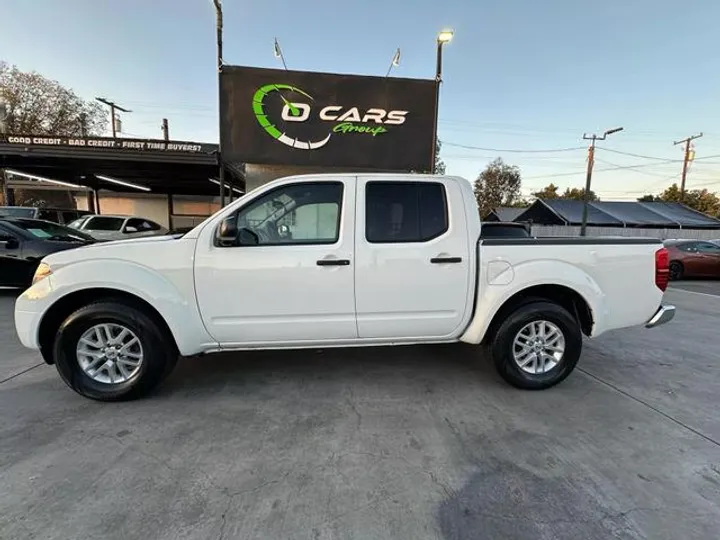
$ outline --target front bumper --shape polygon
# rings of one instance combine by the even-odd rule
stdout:
[[[14,315],[16,332],[23,346],[32,349],[39,349],[39,345],[37,341],[37,313],[33,312],[18,310],[16,308]]]
[[[659,326],[668,322],[674,318],[676,310],[675,306],[669,305],[661,305],[657,311],[651,319],[646,323],[645,328],[653,328]]]
[[[42,317],[50,305],[49,296],[52,291],[52,276],[39,281],[26,290],[16,299],[14,312],[15,326],[17,334],[23,346],[33,349],[39,349],[38,336],[39,325]]]

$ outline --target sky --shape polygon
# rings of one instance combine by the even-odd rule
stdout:
[[[228,64],[281,68],[273,53],[273,39],[278,39],[290,69],[384,76],[396,48],[402,49],[401,62],[392,74],[404,77],[433,78],[435,67],[435,37],[442,28],[454,28],[455,38],[444,48],[443,77],[439,111],[439,136],[448,173],[472,179],[496,156],[521,169],[525,195],[552,182],[563,188],[584,186],[587,145],[582,136],[621,126],[625,129],[598,144],[592,189],[606,200],[633,199],[647,192],[657,193],[680,178],[683,153],[673,142],[703,131],[704,136],[695,141],[696,158],[688,175],[688,188],[720,189],[720,64],[717,59],[717,23],[720,19],[720,2],[709,0],[605,0],[599,3],[570,0],[340,0],[224,0],[224,61]],[[217,142],[217,77],[215,65],[215,14],[212,0],[0,0],[0,60],[62,82],[86,99],[104,95],[134,112],[122,115],[125,136],[161,138],[161,118],[169,118],[171,139]]]

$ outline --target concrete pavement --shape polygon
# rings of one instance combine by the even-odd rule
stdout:
[[[676,320],[663,328],[618,331],[587,342],[578,370],[564,384],[545,392],[521,392],[502,383],[482,351],[465,345],[222,355],[182,361],[167,383],[150,399],[124,404],[100,404],[81,398],[66,388],[52,367],[42,365],[38,355],[20,348],[11,326],[12,295],[0,296],[0,380],[11,378],[0,385],[0,538],[207,539],[576,539],[638,538],[678,540],[716,538],[720,516],[720,352],[716,338],[720,318],[720,299],[673,290],[666,297],[680,308]]]

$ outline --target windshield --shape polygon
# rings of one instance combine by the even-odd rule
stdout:
[[[9,222],[14,226],[28,232],[36,238],[57,241],[83,242],[81,243],[94,242],[93,238],[79,231],[57,224],[38,220],[22,219],[18,219]]]
[[[34,217],[36,209],[31,207],[0,207],[0,215],[8,217],[23,217],[30,218]]]
[[[89,218],[83,217],[85,218],[80,218],[73,221],[66,225],[69,227],[77,229],[80,229],[84,221],[85,221]]]

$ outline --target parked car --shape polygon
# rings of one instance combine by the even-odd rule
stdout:
[[[688,240],[667,240],[663,243],[668,250],[669,259],[670,279],[677,280],[687,277],[720,277],[720,245],[708,241]]]
[[[164,235],[169,232],[166,228],[150,220],[143,218],[130,216],[110,215],[89,215],[69,223],[69,226],[83,231],[99,240],[117,240],[140,237]]]
[[[15,326],[24,346],[40,350],[47,363],[55,364],[63,380],[78,393],[97,400],[131,399],[152,390],[172,369],[178,357],[230,350],[389,345],[457,342],[490,343],[496,368],[505,380],[518,388],[543,389],[559,383],[572,372],[581,354],[583,333],[592,338],[612,329],[642,325],[653,327],[673,319],[675,307],[661,305],[668,278],[667,251],[657,238],[479,238],[481,226],[471,183],[453,176],[336,174],[292,177],[271,182],[232,203],[182,237],[170,236],[106,243],[48,256],[36,271],[35,284],[15,301]]]
[[[90,244],[94,242],[91,237],[81,232],[61,225],[46,221],[22,218],[0,218],[0,286],[28,288],[31,284],[33,276],[43,257],[56,252]]]
[[[67,224],[83,216],[91,214],[90,212],[74,209],[50,208],[44,208],[17,206],[0,206],[0,217],[13,217],[44,220],[62,224]]]

